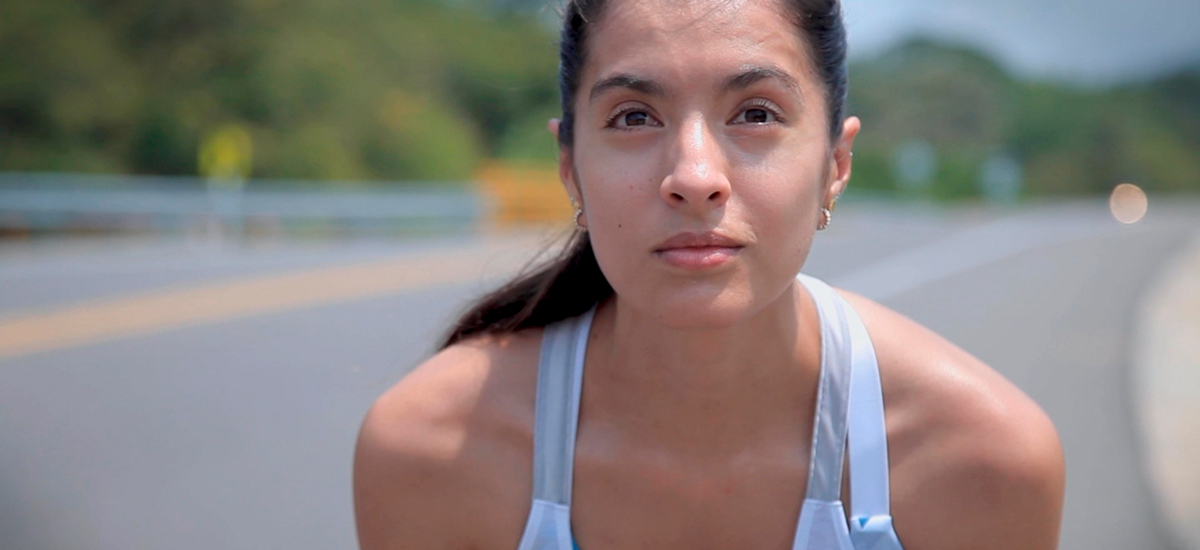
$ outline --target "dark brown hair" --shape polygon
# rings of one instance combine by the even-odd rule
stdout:
[[[474,334],[509,333],[528,328],[540,327],[581,314],[614,293],[597,264],[587,232],[576,228],[567,244],[555,259],[517,278],[479,300],[460,317],[442,342],[443,349]],[[847,89],[846,36],[839,0],[781,0],[808,46],[810,58],[823,82],[831,138],[840,137]],[[557,138],[561,149],[573,146],[574,104],[581,72],[586,59],[587,30],[601,16],[606,0],[568,0],[564,10],[560,42],[559,84],[562,102],[562,115]]]

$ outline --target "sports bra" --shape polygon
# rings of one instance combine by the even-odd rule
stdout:
[[[889,477],[881,384],[873,345],[861,320],[848,303],[826,283],[801,273],[797,278],[808,291],[817,307],[821,337],[821,362],[807,490],[797,523],[792,550],[903,550],[891,522],[889,498]],[[532,504],[518,550],[577,550],[570,524],[573,465],[586,346],[595,308],[582,315],[545,327],[540,352],[535,408]],[[840,498],[844,454],[849,450],[850,518],[848,523]]]

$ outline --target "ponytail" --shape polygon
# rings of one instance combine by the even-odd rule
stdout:
[[[524,329],[541,327],[582,314],[596,304],[612,295],[613,290],[598,266],[587,231],[577,230],[561,253],[552,261],[528,274],[520,276],[481,299],[459,318],[442,342],[440,350],[475,335],[513,333]]]

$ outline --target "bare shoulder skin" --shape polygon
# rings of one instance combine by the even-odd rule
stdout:
[[[1039,406],[1007,380],[974,357],[929,330],[895,312],[859,296],[842,292],[865,322],[877,353],[883,385],[891,477],[892,512],[896,531],[907,550],[991,549],[996,550],[1050,550],[1057,547],[1065,479],[1063,451],[1055,428]]]
[[[475,338],[449,347],[423,363],[377,400],[368,413],[360,431],[354,459],[354,502],[360,547],[365,550],[414,549],[516,548],[528,513],[532,481],[532,430],[536,369],[541,330],[531,330],[518,335]]]
[[[1043,412],[1017,388],[975,358],[926,329],[888,309],[851,293],[843,293],[864,319],[877,350],[885,396],[894,523],[906,550],[1049,550],[1057,547],[1063,490],[1063,456],[1055,430]],[[400,548],[516,549],[527,518],[531,493],[532,427],[540,330],[517,335],[474,339],[436,354],[378,400],[364,422],[355,458],[355,503],[361,547],[365,550]],[[668,470],[678,474],[661,487],[679,494],[667,502],[648,480],[663,475],[641,454],[617,447],[606,455],[585,450],[602,448],[581,434],[576,481],[578,509],[574,518],[581,547],[615,549],[630,547],[620,532],[654,533],[688,517],[683,512],[702,514],[721,506],[701,507],[696,498],[724,498],[734,504],[721,514],[782,519],[744,533],[765,548],[788,548],[794,527],[793,508],[779,505],[780,492],[799,503],[803,496],[806,452],[764,453],[766,466],[790,459],[787,468],[759,467],[764,479],[743,491],[721,494],[706,483],[732,471],[704,463],[693,470],[674,462]],[[625,479],[639,492],[615,493],[657,499],[643,510],[638,502],[611,503],[605,490]],[[691,521],[699,525],[715,520],[703,516]],[[635,548],[664,547],[661,540]],[[768,448],[792,448],[789,440]],[[584,505],[598,500],[610,506]],[[670,458],[653,454],[660,463]],[[773,493],[756,499],[754,493]]]

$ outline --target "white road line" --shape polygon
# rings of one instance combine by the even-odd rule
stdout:
[[[946,238],[902,252],[841,276],[834,277],[831,282],[837,286],[863,295],[877,301],[882,301],[971,269],[989,264],[1028,251],[1070,242],[1122,229],[1111,217],[1099,216],[1094,212],[1064,211],[1056,209],[1048,211],[1035,211],[1004,218],[953,234]]]

